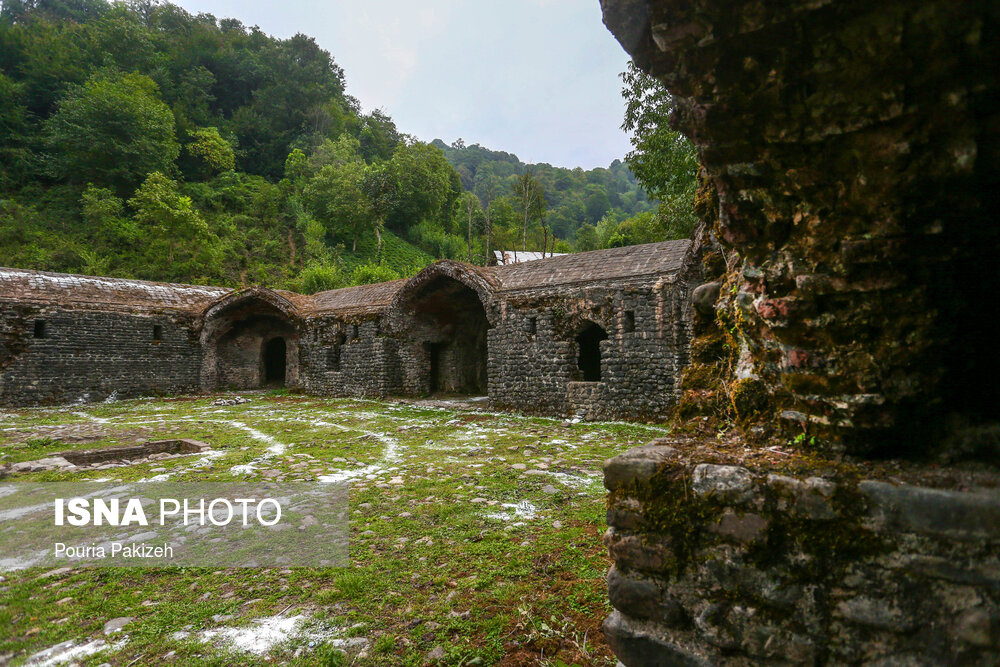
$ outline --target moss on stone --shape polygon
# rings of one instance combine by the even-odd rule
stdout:
[[[729,399],[735,416],[737,420],[744,423],[754,419],[764,413],[768,405],[769,396],[765,384],[757,378],[744,378],[736,380],[730,384],[728,392]]]

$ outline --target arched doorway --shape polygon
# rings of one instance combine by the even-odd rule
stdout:
[[[201,337],[203,347],[202,388],[210,391],[222,388],[251,389],[269,385],[298,386],[298,319],[293,313],[291,305],[282,297],[264,288],[250,288],[244,291],[229,294],[207,310]]]
[[[286,356],[286,343],[284,337],[276,337],[267,341],[263,347],[261,357],[263,368],[262,374],[266,385],[272,385],[285,386],[287,361]]]
[[[487,331],[489,326],[484,307],[475,291],[458,281],[446,276],[439,276],[428,282],[410,303],[412,328],[409,333],[411,341],[420,340],[424,361],[421,375],[426,375],[427,392],[434,393],[481,395],[487,393]]]
[[[600,326],[593,322],[587,321],[576,338],[578,349],[578,356],[577,363],[579,372],[583,381],[594,382],[601,382],[601,357],[600,342],[608,338],[607,332]]]
[[[488,299],[484,278],[476,274],[474,268],[454,262],[445,261],[429,267],[409,281],[393,302],[388,318],[391,330],[398,339],[401,365],[401,389],[410,394],[439,394],[484,395],[488,393],[488,334],[490,323],[483,299]]]

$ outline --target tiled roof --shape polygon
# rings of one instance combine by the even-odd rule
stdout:
[[[107,307],[136,310],[170,310],[200,312],[212,302],[230,291],[228,288],[175,284],[101,277],[96,277],[6,268],[0,268],[0,300],[7,300],[78,307]]]
[[[312,296],[311,314],[332,313],[344,314],[373,312],[381,310],[390,303],[398,291],[406,284],[407,280],[403,279],[382,283],[350,287],[317,293]]]
[[[531,262],[492,267],[488,269],[504,291],[566,286],[585,282],[667,274],[678,271],[690,246],[690,240],[677,240],[572,254],[553,257]]]
[[[109,308],[138,311],[175,310],[199,314],[220,298],[232,291],[228,288],[187,285],[0,268],[0,300],[40,303],[73,307]],[[502,293],[508,291],[566,287],[588,282],[670,274],[679,271],[691,241],[681,240],[564,255],[504,266],[480,267],[462,265],[483,277],[490,290]],[[301,316],[366,314],[383,311],[408,281],[396,281],[337,289],[308,296],[281,290],[274,291],[292,303]]]

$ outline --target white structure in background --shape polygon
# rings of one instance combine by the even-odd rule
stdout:
[[[519,251],[513,250],[507,251],[495,250],[492,265],[506,265],[543,259],[562,256],[568,253],[558,253],[531,251]]]

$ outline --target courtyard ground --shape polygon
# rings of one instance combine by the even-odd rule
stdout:
[[[610,562],[601,541],[605,526],[601,464],[606,458],[665,434],[664,427],[613,423],[583,423],[482,412],[476,402],[442,401],[402,402],[302,397],[278,392],[244,394],[250,402],[227,406],[223,396],[125,401],[48,409],[9,409],[0,413],[0,465],[35,460],[67,450],[131,444],[143,439],[192,438],[211,444],[212,452],[94,470],[14,473],[7,480],[164,479],[183,481],[266,479],[279,481],[350,480],[350,568],[233,569],[37,568],[0,573],[0,664],[144,665],[148,664],[219,665],[297,664],[306,665],[614,665],[599,625],[609,611],[604,578]]]

